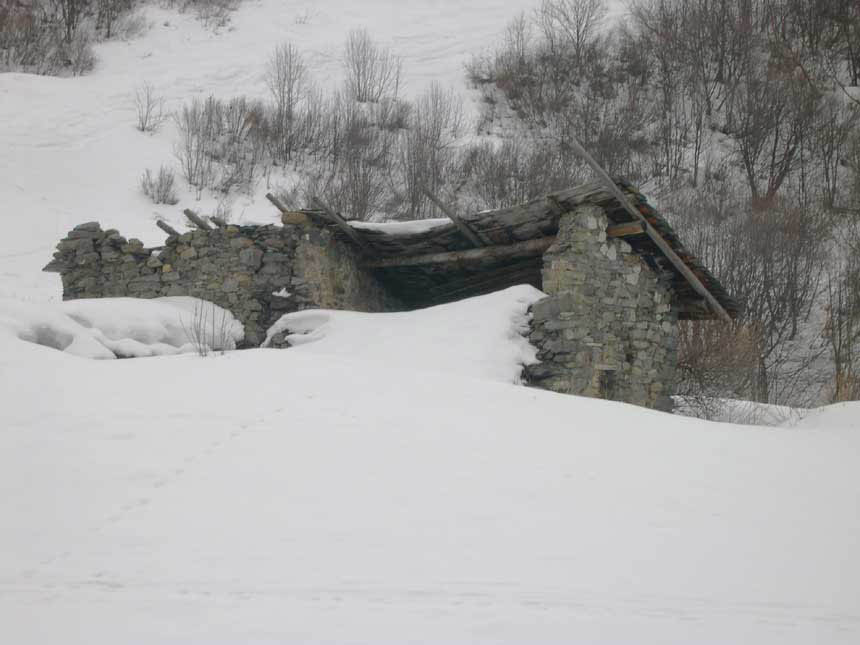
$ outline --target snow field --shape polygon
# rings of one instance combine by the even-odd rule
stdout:
[[[860,527],[857,465],[860,443],[855,427],[773,429],[714,424],[608,402],[558,395],[501,382],[523,356],[514,331],[533,290],[523,287],[400,317],[309,311],[287,321],[319,338],[289,350],[249,350],[202,358],[190,355],[94,362],[1,334],[0,508],[5,512],[0,538],[0,625],[15,643],[439,642],[854,643],[860,635],[860,557],[853,545]],[[508,368],[479,361],[483,351],[508,357]],[[843,407],[843,418],[856,418],[857,404]],[[467,363],[458,355],[470,341],[474,347]]]

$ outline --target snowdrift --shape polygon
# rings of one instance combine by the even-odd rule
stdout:
[[[209,302],[189,297],[169,297],[149,300],[126,298],[81,299],[55,304],[37,304],[8,299],[0,299],[0,335],[26,341],[82,357],[97,359],[129,358],[234,349],[244,336],[243,326],[230,312]]]
[[[536,362],[536,351],[524,336],[528,331],[528,308],[546,295],[532,286],[520,285],[487,295],[407,313],[366,314],[346,311],[310,310],[285,315],[269,330],[263,346],[268,346],[276,335],[285,334],[292,351],[304,351],[380,363],[387,366],[454,373],[464,376],[514,383],[520,383],[522,367]]]

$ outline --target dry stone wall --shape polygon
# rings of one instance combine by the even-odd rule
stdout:
[[[672,303],[672,293],[622,239],[607,239],[605,232],[608,221],[600,207],[585,205],[562,217],[556,242],[544,254],[543,289],[549,296],[534,305],[530,340],[539,350],[541,363],[528,368],[527,377],[532,384],[554,391],[622,401],[660,409],[671,409],[671,401],[668,397],[677,361],[677,312]]]
[[[224,226],[169,236],[163,247],[147,248],[138,240],[124,238],[115,230],[103,230],[96,221],[78,226],[61,241],[47,270],[61,273],[65,299],[123,296],[146,298],[189,294],[212,302],[231,311],[246,327],[246,346],[259,346],[267,330],[282,314],[309,308],[347,309],[361,311],[396,311],[404,308],[370,272],[361,267],[355,249],[336,239],[331,232],[298,215],[281,226]],[[600,207],[585,205],[562,216],[556,240],[544,255],[542,277],[547,297],[533,306],[530,341],[538,348],[540,363],[529,367],[526,374],[531,384],[554,391],[616,400],[663,409],[670,407],[669,391],[676,366],[677,312],[672,303],[672,292],[623,240],[606,238],[607,219]],[[288,346],[283,338],[273,338],[272,346]]]
[[[185,295],[206,299],[229,310],[245,325],[245,346],[257,346],[264,340],[266,331],[282,314],[309,308],[334,308],[364,311],[394,311],[402,308],[368,272],[360,266],[353,250],[334,238],[328,230],[306,223],[258,226],[226,226],[169,236],[163,247],[147,248],[138,240],[124,238],[117,230],[103,230],[96,221],[76,226],[59,244],[53,260],[44,270],[61,273],[64,299],[128,296],[140,298]]]

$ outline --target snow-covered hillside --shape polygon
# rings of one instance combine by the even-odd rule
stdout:
[[[506,356],[508,372],[522,359],[516,327],[532,290],[525,287],[415,313],[407,325],[394,316],[376,316],[373,327],[347,315],[331,318],[313,341],[291,350],[250,350],[205,358],[189,355],[118,361],[91,361],[0,334],[0,509],[0,621],[5,643],[345,643],[420,642],[855,643],[860,636],[860,557],[857,553],[860,435],[842,422],[857,417],[856,403],[810,429],[752,428],[702,422],[607,402],[553,394],[491,380],[506,371],[479,367]],[[342,347],[363,340],[386,360],[351,356]],[[472,354],[463,362],[463,346],[472,343]]]
[[[0,212],[4,234],[0,238],[0,295],[48,300],[59,297],[59,279],[38,271],[49,259],[56,241],[75,224],[95,220],[149,244],[162,242],[164,236],[152,223],[159,216],[183,228],[182,207],[211,209],[216,201],[195,202],[192,191],[182,192],[178,206],[156,206],[139,192],[139,178],[146,168],[156,169],[162,164],[174,165],[175,128],[169,122],[153,136],[136,131],[135,92],[143,82],[151,83],[169,111],[196,97],[265,96],[265,64],[277,46],[288,40],[300,49],[316,82],[332,86],[342,79],[342,50],[349,30],[362,27],[403,58],[404,95],[415,96],[435,80],[477,100],[466,86],[464,66],[470,56],[496,44],[506,25],[520,11],[534,9],[535,0],[484,0],[468,3],[442,0],[396,3],[380,0],[355,1],[251,0],[240,4],[228,27],[215,34],[192,15],[151,7],[144,9],[151,26],[145,34],[128,42],[114,41],[97,46],[98,63],[94,73],[72,79],[0,73]],[[262,197],[264,186],[251,198],[242,198],[232,207],[236,221],[276,221],[276,211]]]

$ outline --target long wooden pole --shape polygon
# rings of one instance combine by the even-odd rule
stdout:
[[[477,235],[465,222],[430,191],[426,187],[422,187],[422,192],[431,201],[449,218],[466,238],[476,247],[481,247],[486,246],[486,242]]]
[[[641,221],[648,236],[672,264],[684,277],[695,291],[705,299],[713,310],[727,323],[731,323],[732,319],[726,311],[713,295],[675,252],[662,236],[631,203],[628,198],[607,173],[579,143],[576,139],[572,137],[571,144],[575,152],[581,156],[603,182],[622,207],[636,220]]]
[[[199,228],[203,230],[210,231],[212,230],[211,226],[204,220],[193,211],[189,209],[185,209],[183,213],[189,220]]]
[[[365,241],[352,226],[351,226],[337,213],[329,207],[317,197],[312,197],[311,202],[314,207],[324,212],[329,220],[336,225],[354,242],[364,251],[368,251],[368,247]]]

